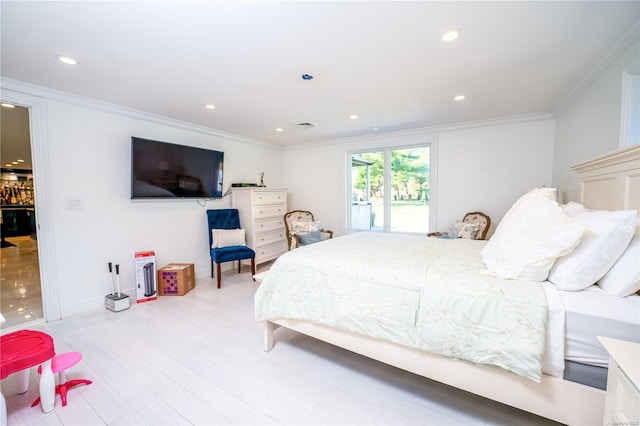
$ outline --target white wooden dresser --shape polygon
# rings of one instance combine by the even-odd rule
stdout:
[[[232,207],[239,210],[241,228],[245,229],[247,245],[256,252],[256,264],[260,264],[274,259],[287,251],[284,216],[287,211],[287,188],[255,187],[237,187],[232,189]]]

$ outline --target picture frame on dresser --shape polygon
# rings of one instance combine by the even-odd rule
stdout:
[[[287,211],[287,188],[257,187],[235,187],[231,189],[232,201],[232,207],[239,210],[240,219],[246,235],[246,244],[256,252],[256,265],[270,261],[275,259],[288,250],[287,244],[284,215]]]

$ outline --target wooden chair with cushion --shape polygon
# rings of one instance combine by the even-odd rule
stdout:
[[[448,238],[452,239],[457,238],[464,238],[480,240],[485,240],[491,223],[491,220],[489,216],[481,212],[470,212],[465,215],[462,221],[452,224],[449,232],[438,232],[428,233],[427,236],[432,237]]]
[[[289,251],[300,246],[309,244],[332,238],[333,231],[320,228],[320,223],[315,221],[313,214],[309,211],[299,210],[296,210],[285,213],[284,218]]]
[[[214,273],[214,264],[216,264],[217,282],[217,287],[221,288],[221,263],[233,261],[238,261],[238,273],[241,273],[241,260],[251,259],[251,275],[256,275],[255,262],[255,251],[245,245],[245,236],[244,229],[240,229],[239,213],[237,209],[213,209],[206,211],[207,215],[209,232],[209,245],[211,261],[211,276],[213,279]]]

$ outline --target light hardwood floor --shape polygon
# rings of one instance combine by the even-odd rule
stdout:
[[[55,342],[56,352],[80,351],[84,359],[68,371],[68,379],[85,378],[93,381],[92,385],[73,388],[68,395],[68,406],[62,407],[58,396],[54,412],[45,414],[30,405],[38,395],[38,373],[32,367],[29,392],[17,396],[12,375],[1,382],[7,402],[9,426],[30,425],[206,425],[226,424],[261,425],[457,425],[523,425],[552,424],[548,420],[445,386],[284,329],[278,330],[274,349],[268,353],[262,351],[262,326],[253,318],[253,297],[258,284],[251,280],[247,267],[243,267],[243,273],[225,272],[220,290],[211,279],[198,280],[195,289],[183,297],[162,297],[117,313],[103,309],[34,327],[51,335]]]
[[[13,245],[0,249],[0,311],[5,321],[0,327],[4,330],[37,320],[42,320],[44,316],[38,258],[38,252],[37,241],[29,236],[21,236],[17,237],[7,237],[6,241]]]

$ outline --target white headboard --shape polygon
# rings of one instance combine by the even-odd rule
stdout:
[[[580,181],[580,195],[581,203],[592,209],[612,210],[635,210],[640,211],[640,144],[636,144],[595,158],[591,160],[572,166],[572,169],[579,173]]]

